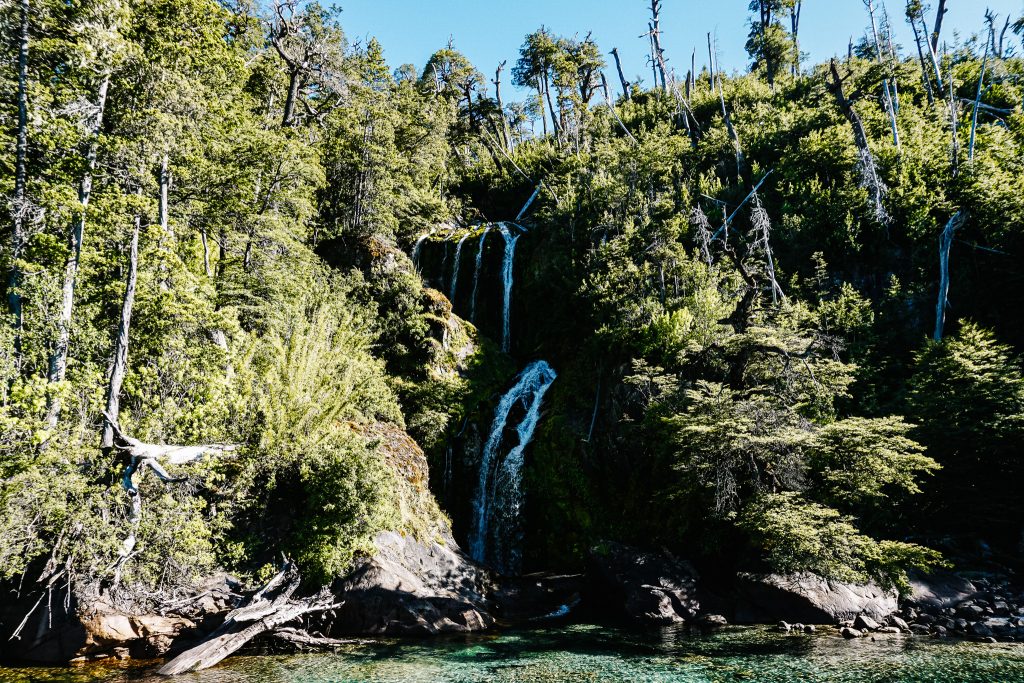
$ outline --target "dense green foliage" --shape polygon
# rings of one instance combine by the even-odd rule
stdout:
[[[709,72],[605,101],[599,46],[539,30],[526,38],[510,77],[531,92],[525,104],[489,97],[483,74],[450,44],[418,66],[388,67],[380,43],[348,44],[333,10],[285,3],[269,12],[205,0],[32,0],[29,21],[27,146],[21,163],[17,118],[20,5],[4,4],[0,192],[9,197],[4,224],[13,226],[0,257],[13,307],[0,331],[0,579],[60,565],[84,587],[135,596],[186,585],[218,566],[254,575],[285,551],[318,581],[341,574],[381,529],[429,533],[441,516],[432,502],[410,502],[409,488],[382,454],[373,425],[405,428],[429,452],[435,485],[459,532],[465,529],[471,477],[447,478],[453,453],[471,463],[500,391],[524,361],[543,356],[559,371],[525,469],[528,563],[573,565],[601,537],[669,546],[715,566],[798,570],[905,585],[905,569],[939,562],[930,539],[979,536],[1019,559],[1024,516],[1018,447],[1024,427],[1024,314],[1017,297],[1024,246],[1023,61],[1002,54],[985,61],[984,101],[976,131],[970,131],[984,42],[972,38],[941,57],[942,77],[953,81],[953,115],[918,56],[877,55],[868,44],[837,66],[868,139],[862,150],[826,66],[801,69],[798,41],[782,20],[799,2],[752,2],[750,74],[712,80]],[[499,353],[486,296],[476,326],[466,322],[466,272],[454,303],[446,300],[452,248],[480,220],[512,220],[540,183],[518,249],[511,354]],[[144,512],[134,521],[122,484],[123,456],[99,445],[131,264],[134,226],[139,226],[137,274],[118,420],[126,432],[148,443],[235,443],[234,455],[173,468],[181,483],[136,474]],[[967,218],[953,241],[945,340],[934,341],[940,231],[958,210]],[[882,83],[899,83],[896,147]],[[430,231],[419,273],[402,250]],[[496,285],[495,251],[482,251],[485,294]],[[134,526],[137,543],[127,557],[121,543]],[[67,337],[67,374],[54,372]],[[20,167],[27,177],[23,202],[16,201]]]

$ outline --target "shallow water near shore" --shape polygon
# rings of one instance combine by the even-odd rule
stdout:
[[[924,683],[976,683],[1024,681],[1024,644],[988,644],[896,636],[845,641],[833,632],[810,635],[784,635],[765,628],[728,628],[712,634],[698,635],[675,629],[636,631],[604,626],[577,624],[464,637],[415,640],[388,640],[347,647],[334,654],[235,657],[208,671],[177,677],[176,681],[196,683],[420,683],[589,681],[645,681],[675,683],[754,681],[761,683],[818,682],[837,683],[919,682]],[[125,681],[153,683],[171,680],[155,675],[153,665],[135,662],[60,668],[0,668],[0,682],[104,683]]]

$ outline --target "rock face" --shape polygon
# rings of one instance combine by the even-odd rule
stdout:
[[[592,601],[604,603],[605,610],[623,613],[636,622],[657,625],[676,624],[695,619],[701,610],[697,590],[698,574],[689,563],[677,559],[666,552],[658,553],[645,552],[629,546],[606,541],[590,550],[591,580],[594,587]]]
[[[736,623],[770,623],[781,619],[814,624],[833,624],[839,621],[850,620],[862,615],[881,621],[897,610],[897,592],[884,590],[873,584],[857,585],[826,579],[809,572],[790,575],[770,575],[740,574],[738,578],[738,597],[736,609]]]
[[[450,632],[463,633],[487,629],[493,622],[485,597],[490,589],[491,579],[488,573],[465,556],[450,537],[439,543],[422,543],[394,532],[383,532],[375,538],[377,551],[373,556],[359,561],[356,568],[350,575],[333,586],[334,593],[345,602],[337,611],[331,627],[332,634],[384,634],[423,635]]]
[[[958,604],[975,595],[978,591],[974,584],[968,580],[951,573],[939,572],[927,575],[915,572],[910,575],[911,592],[907,599],[907,603],[924,608],[947,608]]]

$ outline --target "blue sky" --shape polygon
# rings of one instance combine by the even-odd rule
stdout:
[[[589,30],[604,52],[618,46],[628,78],[643,77],[649,86],[651,75],[645,61],[646,39],[638,37],[646,31],[649,0],[336,0],[343,10],[341,20],[350,40],[365,40],[376,35],[392,68],[407,62],[421,68],[432,53],[453,37],[455,45],[484,73],[490,75],[500,61],[506,58],[511,69],[524,36],[543,24],[559,35],[585,35]],[[743,46],[748,28],[747,0],[664,0],[662,14],[663,46],[672,66],[685,73],[695,47],[698,71],[707,61],[706,32],[716,33],[720,66],[727,71],[743,69],[748,61]],[[845,52],[850,36],[861,36],[869,22],[862,0],[805,0],[800,29],[802,50],[809,53],[811,63]],[[1024,0],[947,0],[947,12],[942,35],[952,42],[954,31],[965,37],[982,29],[985,6],[1005,17],[1008,13],[1015,17],[1024,13]],[[912,34],[903,17],[904,0],[890,0],[887,5],[898,28],[897,39],[907,49],[912,49]],[[1020,41],[1010,33],[1011,42],[1020,50]],[[616,82],[613,72],[608,73],[610,82]]]

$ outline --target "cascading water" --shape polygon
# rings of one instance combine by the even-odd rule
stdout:
[[[475,266],[470,314],[470,321],[475,323],[476,315],[476,307],[479,278],[482,265],[486,236],[490,230],[490,226],[486,227],[481,235],[475,262]]]
[[[419,260],[423,242],[429,237],[429,232],[420,236],[415,243],[412,252],[412,261],[417,271],[420,269]]]
[[[449,299],[454,309],[461,261],[461,255],[464,243],[469,237],[471,233],[467,231],[460,240],[457,245],[455,253],[455,260],[453,268],[453,273],[451,279],[449,294]]]
[[[511,299],[514,271],[514,258],[516,244],[519,238],[518,234],[512,235],[506,224],[502,223],[498,226],[505,242],[505,249],[502,274],[503,280],[503,302],[502,351],[506,352],[510,351],[511,332],[510,325]]]
[[[484,446],[480,463],[478,487],[473,502],[473,524],[470,536],[470,554],[478,562],[488,562],[500,570],[510,573],[518,572],[521,562],[520,545],[522,534],[518,519],[523,499],[521,487],[524,453],[532,438],[539,420],[544,395],[557,376],[556,372],[543,360],[530,363],[517,377],[514,385],[501,399],[496,409],[489,436]],[[516,429],[518,442],[502,460],[500,451],[507,421],[512,410],[519,403],[527,410]]]

